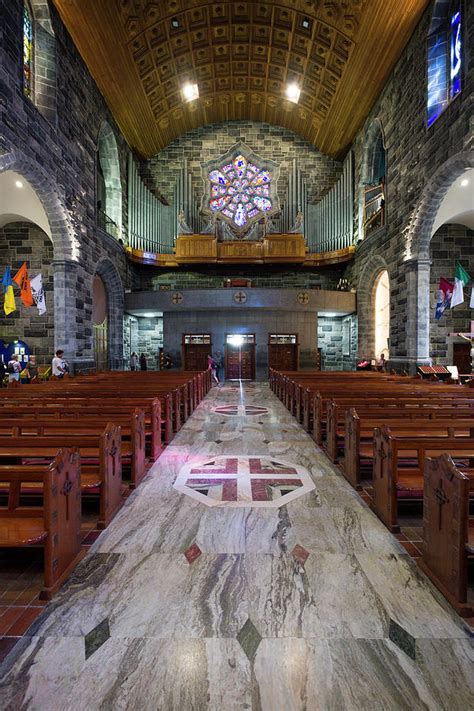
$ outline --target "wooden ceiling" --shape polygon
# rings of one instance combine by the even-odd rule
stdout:
[[[106,100],[129,145],[145,158],[154,155],[180,135],[202,125],[230,120],[250,119],[283,126],[301,135],[329,155],[342,156],[369,112],[427,5],[429,0],[269,0],[262,1],[148,0],[53,0],[63,20]],[[182,102],[181,86],[188,81],[199,85],[200,98],[190,103]],[[301,88],[299,104],[292,103],[284,97],[287,82],[296,82]]]

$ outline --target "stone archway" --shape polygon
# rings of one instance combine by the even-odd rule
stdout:
[[[39,164],[18,150],[0,155],[0,173],[10,170],[14,171],[25,178],[35,191],[47,215],[51,230],[51,238],[53,243],[55,260],[65,260],[77,261],[79,256],[79,244],[75,236],[73,225],[64,201],[57,186]]]
[[[384,179],[386,174],[386,160],[385,137],[381,120],[376,117],[371,123],[366,133],[362,164],[361,163],[358,191],[359,229],[359,234],[360,238],[365,238],[364,218],[365,204],[365,191],[367,186],[374,183],[376,179],[382,177],[379,174],[378,165],[383,162],[384,170]]]
[[[90,292],[92,295],[93,285],[93,280],[95,275],[100,276],[105,286],[107,294],[108,328],[108,351],[110,368],[115,370],[123,368],[124,359],[123,356],[123,332],[124,310],[124,290],[121,278],[113,262],[108,258],[103,258],[97,264],[93,275],[91,275]]]
[[[474,152],[464,151],[451,156],[434,174],[424,189],[412,216],[407,230],[405,263],[407,274],[407,360],[412,364],[430,363],[429,337],[430,329],[430,246],[433,226],[440,206],[448,190],[454,181],[467,170],[474,167]]]
[[[374,355],[375,339],[375,323],[374,302],[375,290],[378,279],[383,271],[389,272],[388,265],[384,258],[380,255],[372,255],[365,265],[360,275],[357,292],[359,339],[359,343],[358,354],[359,358],[371,359]]]
[[[105,204],[100,207],[113,222],[114,222],[118,229],[117,239],[121,237],[122,219],[122,191],[121,176],[119,156],[116,138],[113,129],[105,120],[101,126],[97,141],[97,158],[98,164],[95,169],[99,172],[99,163],[104,178],[106,197]]]
[[[77,335],[71,326],[74,317],[71,308],[67,306],[69,296],[75,294],[79,255],[80,251],[71,217],[65,205],[64,197],[56,184],[38,163],[19,150],[0,155],[0,173],[11,170],[25,178],[34,190],[44,209],[49,223],[54,253],[54,336],[55,348],[63,348],[69,361],[73,361],[78,350]]]

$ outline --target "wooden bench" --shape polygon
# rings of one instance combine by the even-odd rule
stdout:
[[[122,505],[121,429],[109,422],[104,431],[100,436],[98,461],[94,464],[87,464],[81,463],[80,477],[81,495],[86,498],[95,495],[99,496],[99,520],[97,526],[100,530],[105,528],[110,522]],[[48,457],[40,458],[25,457],[25,450],[20,446],[16,457],[9,457],[25,463],[0,464],[0,494],[6,496],[8,488],[4,480],[4,476],[12,472],[19,474],[35,472],[41,474],[47,464]],[[42,489],[41,484],[36,483],[22,486],[20,494],[31,498],[42,496]]]
[[[81,558],[81,517],[80,462],[78,449],[61,448],[54,457],[54,461],[40,473],[36,471],[4,474],[1,475],[8,485],[8,501],[6,507],[0,507],[0,548],[22,548],[32,546],[44,546],[44,587],[40,595],[42,599],[50,599]],[[43,506],[38,508],[20,507],[20,494],[22,482],[40,482],[43,488]]]
[[[434,437],[398,436],[393,434],[387,426],[374,429],[373,509],[382,522],[394,533],[399,532],[398,517],[398,503],[400,499],[411,500],[417,499],[421,501],[423,497],[423,479],[425,462],[428,457],[438,456],[443,453],[447,453],[456,460],[467,461],[469,467],[474,458],[474,439],[469,437]]]
[[[474,470],[464,471],[457,468],[449,454],[445,453],[433,459],[429,458],[425,461],[423,517],[423,556],[419,565],[461,616],[468,617],[474,616],[474,599],[468,599],[468,559],[474,557],[474,518],[469,515],[469,504]]]
[[[395,433],[402,436],[412,434],[435,436],[474,436],[474,421],[472,412],[453,408],[421,408],[416,413],[413,408],[383,411],[376,413],[372,410],[366,410],[363,405],[357,408],[351,408],[345,411],[345,425],[343,431],[338,431],[337,441],[338,455],[340,451],[340,440],[343,436],[343,458],[339,457],[341,464],[341,469],[346,479],[356,488],[360,488],[362,480],[362,463],[364,463],[364,479],[372,479],[374,429],[386,425]]]
[[[58,426],[55,433],[40,436],[34,435],[4,436],[0,438],[0,460],[8,459],[10,463],[27,463],[49,458],[54,454],[61,442],[66,446],[79,448],[83,462],[87,461],[93,464],[98,464],[101,456],[101,435],[103,430],[95,430],[91,433],[80,432],[72,433],[70,425],[66,422]],[[130,488],[136,488],[147,472],[148,462],[145,455],[145,445],[143,423],[143,411],[137,409],[134,414],[132,439],[128,442],[122,442],[121,449],[121,455],[122,471],[124,460],[130,463],[131,469],[131,477]],[[17,451],[23,451],[23,462],[18,460]]]

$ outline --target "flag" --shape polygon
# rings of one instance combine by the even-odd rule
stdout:
[[[46,311],[45,295],[42,283],[42,276],[43,275],[39,274],[30,280],[30,284],[32,295],[38,309],[40,315],[44,314]]]
[[[439,288],[437,294],[437,300],[435,314],[435,319],[439,320],[441,317],[445,309],[449,307],[451,300],[453,292],[453,284],[443,277],[440,277]]]
[[[22,302],[25,307],[29,307],[33,306],[34,302],[32,294],[30,285],[30,281],[27,270],[26,262],[25,261],[16,274],[13,278],[13,280],[20,288],[20,298]]]
[[[470,304],[470,308],[473,309],[474,309],[474,285],[471,290]]]
[[[7,266],[2,280],[2,284],[4,289],[5,298],[4,299],[4,310],[6,315],[7,315],[16,310],[16,306],[14,294],[13,289],[13,283],[11,277],[10,267]]]
[[[454,288],[452,297],[451,302],[451,309],[455,306],[464,302],[464,298],[463,287],[467,285],[471,279],[470,275],[464,269],[459,262],[456,262],[455,273],[455,277]]]

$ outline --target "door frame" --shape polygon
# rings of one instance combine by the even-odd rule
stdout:
[[[229,377],[228,376],[228,336],[239,336],[244,338],[253,337],[253,342],[248,343],[244,345],[252,345],[252,377],[244,380],[256,380],[256,333],[224,333],[224,356],[225,380],[231,380]],[[240,380],[240,379],[233,378],[232,380]],[[241,345],[239,348],[241,349]]]

